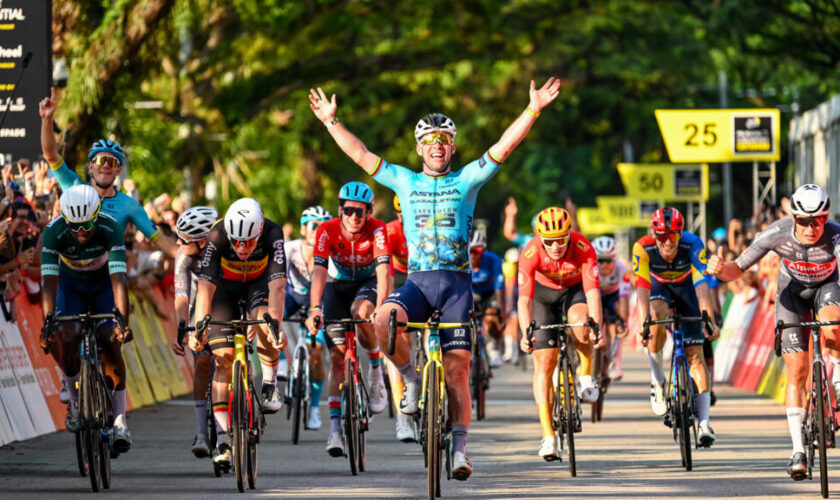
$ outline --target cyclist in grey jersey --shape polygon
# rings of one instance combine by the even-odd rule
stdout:
[[[183,321],[188,324],[193,314],[199,273],[201,267],[200,258],[206,245],[206,237],[219,214],[212,208],[196,206],[186,211],[176,222],[176,231],[178,247],[175,260],[174,271],[175,313],[177,322]],[[212,358],[210,351],[206,349],[193,355],[194,366],[193,389],[196,426],[196,433],[192,445],[192,452],[198,459],[209,456],[210,450],[207,432],[208,409],[206,397],[209,385]],[[176,341],[171,345],[175,355],[185,356],[185,348]]]
[[[840,320],[840,286],[836,260],[840,254],[840,224],[828,219],[830,214],[830,201],[822,188],[811,183],[800,187],[791,198],[792,216],[778,220],[757,236],[754,241],[735,261],[724,263],[721,256],[711,256],[706,271],[711,275],[718,275],[722,281],[732,281],[755,264],[769,251],[775,251],[781,258],[775,314],[776,321],[793,322],[810,321],[815,311],[821,320],[830,321]],[[807,464],[801,428],[806,416],[807,393],[806,386],[810,371],[810,360],[808,351],[809,333],[804,329],[788,329],[781,336],[781,351],[787,375],[785,404],[793,451],[787,470],[793,480],[803,480],[807,475]],[[837,348],[840,330],[836,326],[821,329],[826,338],[825,350],[834,368],[832,382],[836,393],[840,392],[840,352]]]

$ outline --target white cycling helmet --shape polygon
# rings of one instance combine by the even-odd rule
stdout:
[[[828,196],[824,190],[820,186],[813,184],[806,184],[801,186],[796,190],[791,198],[791,212],[796,216],[809,217],[829,215],[830,211],[830,201]]]
[[[617,245],[615,239],[609,236],[602,236],[595,239],[592,243],[598,258],[615,258],[617,251]]]
[[[487,244],[487,239],[483,232],[477,230],[473,232],[473,234],[470,243],[470,248],[486,248]]]
[[[95,188],[88,184],[80,184],[72,187],[63,193],[60,199],[60,208],[62,216],[70,223],[80,223],[89,221],[97,216],[100,206],[100,198],[98,193]]]
[[[243,198],[234,202],[227,211],[224,220],[224,227],[229,238],[239,241],[251,240],[260,236],[262,232],[264,223],[264,218],[262,210],[258,202],[251,198]]]
[[[516,247],[512,247],[507,250],[504,255],[504,260],[507,262],[511,262],[516,263],[519,259],[519,249]]]
[[[454,122],[448,117],[439,113],[434,113],[425,116],[419,120],[415,128],[415,140],[419,143],[424,135],[432,132],[439,131],[447,133],[451,135],[454,142],[457,131]]]
[[[176,230],[179,236],[185,240],[192,241],[204,238],[209,234],[212,226],[218,218],[218,214],[216,210],[209,207],[201,206],[197,206],[189,209],[182,214],[178,219],[176,223]]]

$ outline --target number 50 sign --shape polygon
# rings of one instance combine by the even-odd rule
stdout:
[[[675,163],[685,163],[759,161],[776,161],[780,160],[779,145],[780,114],[778,109],[719,109],[717,110],[656,110],[655,115],[671,161]]]
[[[700,202],[707,201],[709,196],[708,164],[686,165],[660,164],[641,164],[619,163],[617,167],[628,198],[635,200],[656,200],[694,202]]]

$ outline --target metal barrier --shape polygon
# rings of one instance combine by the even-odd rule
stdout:
[[[840,199],[840,93],[829,100],[793,119],[790,126],[789,139],[791,159],[795,168],[794,179],[795,186],[810,183],[821,185],[832,199]],[[840,205],[836,204],[832,207],[834,216],[840,215]]]

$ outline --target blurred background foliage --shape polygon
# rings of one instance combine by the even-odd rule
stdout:
[[[538,209],[571,197],[578,206],[593,205],[596,194],[622,194],[615,166],[619,161],[668,161],[653,113],[656,108],[718,108],[720,72],[727,74],[729,107],[780,107],[784,134],[794,112],[808,109],[839,91],[840,11],[835,1],[727,0],[640,1],[488,0],[397,2],[379,0],[54,0],[54,58],[66,58],[70,73],[68,87],[61,89],[57,123],[67,129],[65,157],[79,165],[91,141],[110,135],[128,148],[130,174],[146,199],[165,192],[186,194],[194,204],[212,199],[221,210],[242,194],[258,198],[274,220],[296,220],[304,206],[321,203],[334,211],[337,187],[350,180],[370,181],[338,148],[308,108],[307,91],[317,85],[338,96],[340,119],[374,151],[394,163],[419,168],[412,132],[417,119],[430,112],[445,112],[458,124],[458,167],[481,155],[527,105],[529,81],[556,75],[565,82],[559,98],[543,114],[528,137],[479,197],[475,216],[491,221],[491,239],[499,238],[502,207],[508,195],[519,200],[522,227]],[[751,214],[749,171],[736,167],[736,215]],[[391,191],[376,185],[378,216],[391,219]],[[719,223],[720,189],[715,187],[710,210],[713,225]],[[716,186],[719,169],[713,166],[712,185]]]

